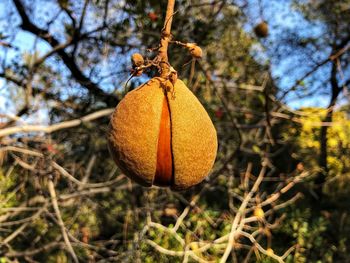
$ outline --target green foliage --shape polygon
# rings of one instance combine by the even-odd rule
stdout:
[[[329,170],[328,177],[329,180],[326,187],[335,187],[335,183],[338,182],[340,188],[333,188],[333,191],[327,191],[329,194],[334,193],[340,194],[347,190],[346,189],[344,180],[346,181],[350,172],[349,152],[350,144],[350,122],[345,111],[337,111],[333,113],[333,118],[332,123],[325,123],[322,125],[329,125],[328,132],[328,149],[327,147]],[[296,158],[301,161],[306,168],[311,169],[318,166],[318,161],[317,157],[320,153],[320,133],[323,119],[328,110],[317,108],[305,108],[299,110],[300,114],[299,120],[301,124],[300,129],[289,130],[289,133],[285,135],[287,137],[295,138],[296,154]]]
[[[16,185],[17,182],[16,182],[14,177],[10,177],[5,175],[3,170],[1,168],[0,171],[0,200],[1,208],[7,208],[17,206],[18,202],[16,198],[16,194],[12,191]]]

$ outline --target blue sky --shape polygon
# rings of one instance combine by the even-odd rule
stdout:
[[[32,34],[18,29],[15,34],[11,33],[16,38],[9,40],[17,50],[0,47],[0,63],[7,64],[11,64],[11,60],[20,54],[33,55],[35,51],[37,56],[40,56],[48,52],[51,48],[49,44],[39,38],[37,38]],[[5,0],[0,2],[0,28],[4,28],[5,36],[7,30],[11,30],[9,24],[13,25],[15,27],[20,24],[21,21],[13,5],[12,0]],[[19,105],[11,105],[7,98],[11,90],[7,82],[0,78],[0,113],[16,113],[15,107]],[[117,65],[123,62],[124,58],[109,56],[109,58],[115,63],[107,63],[102,59],[98,65],[98,70],[100,71],[100,75],[106,74],[106,75],[113,71],[124,70]],[[63,22],[66,17],[61,13],[57,20],[60,21],[51,25],[50,30],[61,42],[65,41],[64,30],[62,27]],[[46,1],[44,5],[37,5],[41,15],[46,12],[48,17],[54,17],[58,12],[55,10],[60,10],[51,1]],[[45,62],[63,75],[71,75],[63,64],[64,63],[57,63],[53,55]],[[108,92],[112,92],[115,88],[114,85],[107,81],[103,81],[98,84]],[[39,24],[42,22],[40,17],[32,19],[37,25],[45,27],[46,26]],[[10,18],[15,21],[8,22],[7,14],[12,11],[16,14]],[[98,24],[88,25],[85,23],[84,27],[89,29],[99,26]],[[75,89],[65,89],[68,93],[61,92],[63,97]],[[95,82],[94,76],[90,76]],[[82,92],[85,90],[80,90],[77,92]],[[94,21],[94,19],[90,19],[89,20]],[[0,32],[4,32],[1,29]]]
[[[249,18],[249,22],[246,26],[247,30],[251,31],[255,25],[263,20],[267,20],[269,27],[269,36],[266,40],[262,40],[262,44],[266,47],[265,58],[273,58],[270,62],[272,74],[279,88],[283,89],[287,89],[293,86],[297,80],[305,74],[305,67],[295,65],[295,61],[298,57],[288,56],[274,60],[275,45],[278,41],[284,31],[297,29],[299,35],[311,36],[318,37],[322,36],[322,31],[323,27],[322,23],[310,23],[303,18],[300,13],[293,9],[291,0],[275,1],[261,0],[261,6],[263,11],[261,16],[259,6],[259,0],[250,0],[247,9],[247,14]],[[288,96],[286,98],[286,102],[291,108],[295,109],[303,107],[327,107],[329,101],[329,97],[318,94],[316,96],[308,97],[300,99],[295,97],[295,93],[293,92]],[[327,58],[328,51],[322,51]],[[324,66],[320,71],[325,70]],[[305,65],[309,62],[305,61]],[[305,83],[308,83],[307,78]]]

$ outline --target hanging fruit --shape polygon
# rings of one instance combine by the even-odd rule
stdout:
[[[262,38],[266,38],[268,36],[269,30],[268,25],[266,21],[263,21],[261,22],[254,27],[254,31],[257,37]]]
[[[168,61],[167,49],[169,43],[175,43],[189,50],[193,58],[198,59],[202,57],[202,49],[194,43],[182,43],[178,41],[171,41],[171,27],[174,5],[174,1],[168,1],[167,11],[157,56],[153,59],[144,59],[141,54],[135,53],[131,56],[132,68],[131,78],[141,75],[143,71],[155,66],[161,76],[153,78],[126,95],[116,108],[111,118],[107,137],[109,149],[114,160],[121,170],[129,177],[143,186],[150,186],[155,185],[165,187],[169,187],[174,190],[183,190],[199,183],[208,175],[215,161],[217,149],[217,137],[215,128],[210,118],[204,108],[195,96],[177,76],[177,72]]]
[[[108,136],[109,148],[116,163],[125,174],[137,182],[145,186],[157,185],[170,187],[175,190],[185,189],[201,182],[209,173],[215,160],[217,148],[217,141],[216,130],[203,106],[181,80],[177,79],[174,86],[170,81],[159,78],[154,78],[129,93],[118,105],[111,119]]]

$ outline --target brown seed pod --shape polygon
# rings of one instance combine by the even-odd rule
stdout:
[[[135,54],[132,54],[131,58],[132,66],[135,67],[139,67],[143,65],[144,63],[144,59],[142,55],[138,53],[133,53]]]
[[[175,190],[180,190],[188,188],[201,182],[208,174],[215,160],[217,149],[217,137],[215,128],[203,106],[181,80],[177,79],[174,86],[167,80],[160,78],[154,78],[133,91],[129,92],[116,108],[111,118],[108,134],[109,149],[113,158],[121,170],[132,179],[144,186],[150,186],[155,185],[169,187]]]
[[[254,27],[254,31],[257,37],[262,38],[266,38],[268,35],[269,31],[267,22],[263,21],[264,22],[261,22]]]

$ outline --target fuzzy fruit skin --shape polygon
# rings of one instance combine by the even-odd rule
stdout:
[[[108,135],[108,144],[111,155],[118,166],[125,174],[133,180],[144,186],[151,186],[153,182],[153,178],[156,170],[157,146],[161,114],[160,110],[163,102],[160,98],[164,96],[162,90],[159,86],[156,81],[149,81],[127,94],[117,106],[110,120]]]
[[[144,186],[152,186],[157,167],[157,151],[160,123],[164,97],[164,90],[161,84],[171,85],[170,83],[159,78],[154,78],[133,91],[129,92],[116,108],[111,118],[107,137],[110,152],[114,160],[121,170],[129,177]],[[174,179],[170,187],[174,190],[183,190],[201,182],[209,173],[216,158],[217,146],[217,137],[215,128],[203,106],[179,78],[174,85],[175,98],[173,92],[166,92],[169,104],[171,123],[171,142],[173,158]]]
[[[171,188],[175,190],[181,190],[200,183],[209,173],[215,161],[217,150],[217,136],[215,128],[211,120],[203,106],[191,91],[186,86],[182,81],[178,79],[175,84],[175,99],[172,99],[171,94],[168,93],[169,102],[172,121],[172,145],[174,160],[175,183]]]

